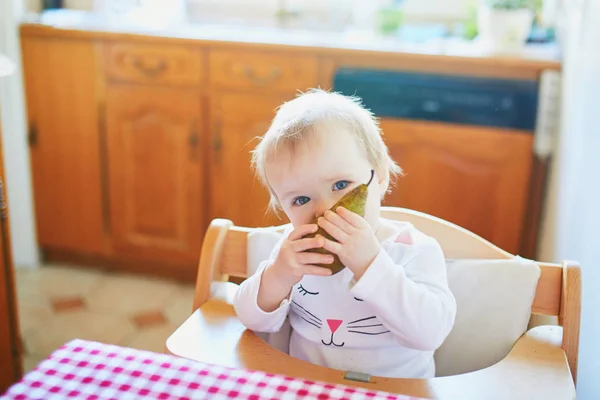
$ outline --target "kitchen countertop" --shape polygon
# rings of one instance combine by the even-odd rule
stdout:
[[[432,56],[452,57],[480,62],[501,63],[505,66],[560,69],[560,53],[558,44],[527,45],[521,52],[501,55],[492,53],[476,42],[453,38],[442,38],[424,43],[403,42],[396,38],[379,36],[367,32],[349,29],[333,31],[282,28],[275,26],[263,26],[239,24],[169,23],[153,22],[151,18],[140,17],[107,17],[94,12],[73,10],[59,10],[38,14],[27,14],[21,21],[21,27],[37,27],[43,30],[51,30],[55,33],[76,31],[94,36],[111,35],[139,35],[158,38],[237,43],[244,43],[286,46],[311,49],[324,52],[341,51],[395,54],[399,55]]]

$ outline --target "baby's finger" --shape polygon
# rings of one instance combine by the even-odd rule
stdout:
[[[298,240],[305,236],[309,234],[314,233],[318,230],[318,226],[315,224],[307,224],[301,226],[294,230],[289,234],[288,239],[289,240],[293,241]]]
[[[334,259],[333,255],[307,252],[302,253],[297,253],[297,263],[308,265],[309,264],[329,264],[333,263]]]
[[[305,275],[328,276],[329,276],[333,273],[330,269],[312,265],[309,265],[302,268],[302,273]]]
[[[335,212],[329,210],[325,212],[324,217],[329,221],[340,229],[344,232],[348,234],[352,232],[355,228],[351,223],[347,221]]]
[[[355,228],[365,228],[367,224],[365,219],[359,215],[341,206],[336,209],[337,215],[341,217]]]
[[[324,244],[324,238],[320,236],[317,237],[300,239],[292,242],[291,247],[294,252],[299,253],[309,249],[322,248]]]
[[[327,250],[332,253],[340,255],[339,254],[343,248],[342,244],[339,243],[325,238],[322,239],[324,239],[324,243],[323,248]]]
[[[327,219],[322,217],[318,219],[318,225],[323,228],[326,232],[339,242],[344,242],[348,235],[344,231]]]

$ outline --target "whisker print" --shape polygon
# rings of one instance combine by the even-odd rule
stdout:
[[[311,316],[318,320],[320,323],[321,321],[322,320],[301,306],[296,302],[293,300],[292,299],[292,304],[294,304],[298,307],[305,311],[306,312]]]
[[[297,313],[303,315],[308,318],[312,320],[314,322],[320,325],[322,324],[320,319],[317,318],[311,315],[309,312],[302,308],[294,304],[291,304],[291,309]]]
[[[356,323],[365,321],[373,319],[377,318],[375,317],[377,316],[372,316],[370,317],[361,319],[349,322],[347,325],[355,324]]]
[[[310,316],[306,310],[302,309],[297,306],[294,306],[292,303],[292,309],[298,313],[300,317],[304,312],[304,315],[312,321],[320,326],[321,325],[322,325],[321,321],[314,318]]]
[[[299,317],[301,318],[307,322],[308,323],[320,329],[322,327],[318,325],[301,316]]]
[[[368,325],[352,326],[348,328],[355,329],[362,328],[379,327],[384,325],[382,324],[375,324],[371,325]]]
[[[348,330],[349,333],[353,333],[365,335],[379,335],[387,333],[391,332],[388,330],[386,331],[373,333],[369,332],[365,332],[350,330]]]

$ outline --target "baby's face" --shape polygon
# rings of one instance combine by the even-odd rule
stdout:
[[[298,145],[294,151],[286,150],[280,151],[266,166],[267,179],[281,206],[295,228],[312,221],[334,205],[342,197],[357,186],[368,183],[371,177],[371,170],[375,169],[368,161],[364,153],[358,146],[355,138],[344,128],[324,128]],[[386,191],[387,182],[375,172],[375,176],[368,189],[368,195],[364,217],[375,231],[377,227],[381,196]]]

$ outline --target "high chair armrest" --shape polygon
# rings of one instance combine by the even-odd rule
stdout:
[[[562,327],[540,326],[529,331],[517,342],[508,356],[500,362],[488,368],[467,374],[429,379],[398,379],[374,377],[368,383],[346,380],[343,371],[329,369],[293,358],[275,349],[243,326],[236,316],[232,305],[224,301],[211,299],[194,312],[166,341],[166,351],[174,355],[207,363],[267,372],[312,380],[329,382],[426,398],[447,399],[560,399],[575,399],[575,389],[564,352],[561,348]]]

